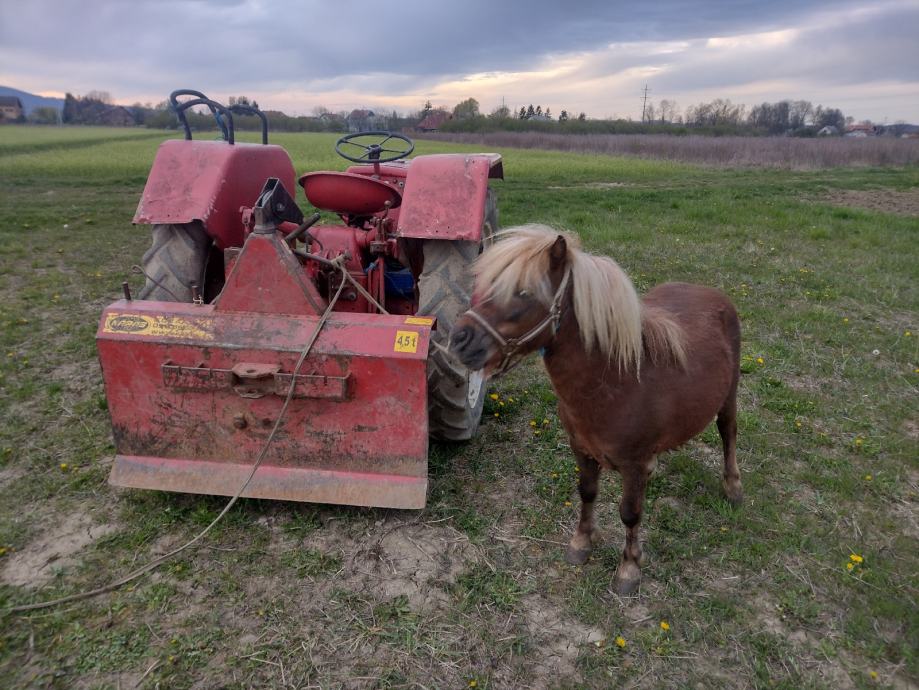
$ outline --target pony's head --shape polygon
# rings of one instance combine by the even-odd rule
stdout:
[[[588,351],[598,349],[617,363],[620,369],[638,368],[642,351],[642,313],[640,301],[629,279],[616,263],[606,257],[593,256],[582,251],[577,236],[540,225],[528,225],[503,231],[498,241],[481,255],[475,266],[476,286],[471,309],[456,322],[451,335],[451,350],[468,368],[503,372],[519,358],[538,349],[550,346],[563,322],[573,313],[583,348]]]

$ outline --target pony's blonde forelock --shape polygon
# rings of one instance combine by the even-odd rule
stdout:
[[[550,249],[560,235],[565,239],[573,289],[573,305],[582,341],[589,352],[596,346],[611,359],[615,359],[620,370],[639,370],[644,345],[655,360],[663,352],[683,365],[682,329],[664,314],[644,309],[631,281],[622,269],[609,257],[591,255],[581,250],[579,238],[573,234],[542,225],[531,224],[508,229],[499,233],[496,243],[480,256],[474,267],[477,288],[483,298],[503,305],[518,291],[526,290],[548,307],[553,299],[552,287],[548,280]]]

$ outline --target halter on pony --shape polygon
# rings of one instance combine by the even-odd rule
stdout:
[[[522,336],[515,338],[505,338],[483,317],[471,308],[464,313],[474,319],[498,344],[502,358],[498,366],[492,373],[493,377],[501,376],[515,367],[523,360],[523,356],[517,356],[520,349],[538,336],[551,324],[556,334],[560,328],[561,306],[570,278],[571,270],[570,265],[566,270],[562,280],[554,295],[548,313],[544,319]]]

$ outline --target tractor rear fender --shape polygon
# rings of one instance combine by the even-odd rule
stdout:
[[[425,239],[479,241],[481,237],[489,178],[503,178],[503,166],[500,154],[484,153],[480,154],[444,154],[420,156],[413,159],[408,169],[399,217],[397,232],[400,237]]]
[[[244,235],[240,212],[242,206],[253,206],[267,178],[278,177],[291,194],[296,190],[294,167],[288,154],[281,146],[238,143],[233,145],[220,141],[169,140],[162,143],[158,150],[133,220],[134,224],[182,224],[199,221],[220,248],[243,245]]]

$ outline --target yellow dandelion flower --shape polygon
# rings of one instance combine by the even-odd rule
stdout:
[[[493,393],[489,395],[489,398],[494,401],[496,401],[499,399],[499,395],[497,393]]]
[[[756,360],[757,364],[762,365],[764,364],[764,358],[762,357],[757,357]]]
[[[666,621],[661,621],[660,623],[660,627],[663,631],[667,631],[671,628],[670,627],[669,623]]]
[[[800,421],[796,421],[795,424],[796,428],[799,428],[799,430],[802,426],[802,422]]]
[[[580,468],[579,467],[575,467],[574,469],[575,473],[579,473],[580,472]]]
[[[506,404],[502,401],[498,401],[500,402],[498,403],[500,407],[504,407],[505,405]]]
[[[852,571],[854,567],[854,563],[850,562],[846,564],[846,567],[848,571]]]
[[[535,428],[537,426],[537,422],[535,420],[531,420],[529,423],[530,426]]]
[[[61,470],[66,472],[69,468],[69,467],[68,463],[61,463],[59,466]]]
[[[911,331],[908,330],[904,332],[904,336],[907,337],[911,337]]]
[[[566,500],[564,503],[565,507],[570,507],[572,504],[573,503],[569,500]]]
[[[173,638],[170,640],[170,644],[176,645],[177,643],[178,645],[178,640],[177,638]]]
[[[850,320],[846,317],[845,317],[842,319],[843,323],[848,323],[849,321]]]
[[[626,646],[626,640],[621,636],[617,636],[615,639],[615,643],[618,647],[623,648]]]
[[[540,433],[542,433],[538,430],[537,429],[534,433],[535,436],[540,436]]]
[[[863,444],[863,439],[859,437],[857,437],[854,441],[854,445],[857,447],[861,447]]]
[[[508,397],[508,401],[509,403],[513,403],[514,401],[513,397]]]
[[[495,411],[494,416],[495,418],[499,418],[500,416],[500,414],[496,412]]]
[[[866,474],[864,478],[866,482],[867,481],[872,481],[872,477],[873,478],[871,474]]]
[[[171,664],[175,662],[175,656],[173,655],[169,655],[167,659],[170,664]]]
[[[560,476],[559,475],[557,472],[552,472],[551,474],[551,478],[556,479]]]
[[[850,558],[851,562],[858,564],[862,564],[864,560],[863,556],[853,553],[851,555],[850,553]]]
[[[468,682],[468,686],[471,688],[477,688],[478,684],[476,679],[472,679]]]
[[[878,674],[877,672],[872,670],[872,671],[869,672],[869,675],[873,681],[878,679]]]
[[[0,547],[0,556],[4,556],[7,551],[7,548],[5,547]]]
[[[550,422],[548,418],[544,418],[542,422],[543,426],[549,426]]]

